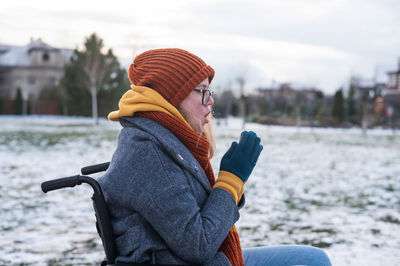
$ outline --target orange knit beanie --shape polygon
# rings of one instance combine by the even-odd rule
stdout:
[[[195,55],[185,50],[174,48],[167,48],[165,49],[155,49],[144,52],[135,57],[134,62],[130,65],[128,73],[130,81],[137,86],[144,86],[152,88],[160,94],[169,102],[176,107],[184,100],[193,89],[205,79],[208,77],[210,84],[214,76],[214,70],[201,59]]]

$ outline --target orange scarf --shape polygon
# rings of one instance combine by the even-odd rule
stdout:
[[[188,126],[178,119],[163,112],[138,112],[134,115],[151,119],[159,123],[173,132],[190,151],[200,164],[206,175],[212,188],[216,181],[209,158],[209,143],[206,137],[188,128]],[[227,257],[232,265],[237,266],[244,266],[243,257],[238,233],[234,225],[221,245],[219,251],[223,252]]]

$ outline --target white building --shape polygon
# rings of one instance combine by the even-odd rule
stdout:
[[[388,72],[389,80],[387,85],[388,89],[387,93],[390,94],[400,94],[400,57],[398,60],[398,70],[394,71]]]
[[[0,45],[0,96],[5,100],[14,100],[18,89],[21,89],[24,100],[34,102],[37,100],[42,89],[57,85],[64,73],[63,68],[73,54],[73,50],[69,49],[61,49],[52,47],[45,43],[40,39],[34,40],[32,38],[30,43],[24,46]]]

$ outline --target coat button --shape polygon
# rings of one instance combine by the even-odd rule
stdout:
[[[185,160],[184,159],[181,154],[178,154],[178,156],[181,160]]]

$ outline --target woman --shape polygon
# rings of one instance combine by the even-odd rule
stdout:
[[[209,86],[214,76],[214,70],[198,57],[184,50],[178,49],[156,49],[147,51],[137,56],[129,68],[129,78],[133,85],[121,98],[118,111],[110,113],[109,119],[120,122],[123,127],[119,136],[117,149],[114,154],[108,171],[99,181],[102,187],[111,214],[114,233],[119,256],[116,262],[141,262],[165,264],[244,265],[244,260],[238,234],[234,225],[239,218],[239,207],[243,202],[244,184],[249,177],[262,150],[259,139],[254,132],[243,132],[238,143],[234,142],[221,160],[217,182],[210,161],[214,146],[209,124],[211,107],[214,102]],[[266,251],[252,250],[248,258],[269,258]]]

